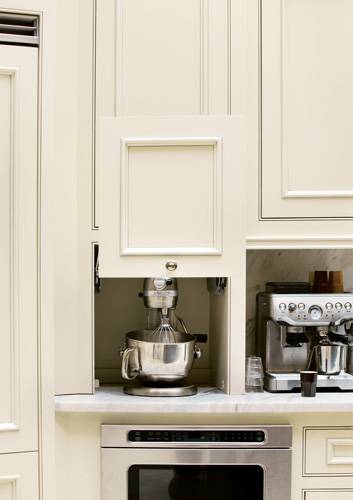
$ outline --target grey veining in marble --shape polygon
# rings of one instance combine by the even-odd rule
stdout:
[[[111,386],[98,389],[95,395],[56,396],[55,401],[56,412],[79,413],[220,413],[256,413],[260,414],[273,413],[316,413],[353,412],[353,393],[328,393],[318,394],[313,398],[304,398],[299,394],[273,394],[267,393],[230,396],[215,388],[209,387],[200,388],[198,394],[193,396],[174,398],[160,398],[132,396],[124,394],[122,386]]]
[[[308,281],[309,277],[309,272],[317,270],[342,270],[344,274],[344,281],[345,291],[352,291],[353,287],[353,250],[249,250],[247,253],[247,290],[246,295],[247,307],[246,318],[247,354],[254,353],[255,345],[256,303],[256,296],[259,291],[265,291],[265,282],[272,281]]]

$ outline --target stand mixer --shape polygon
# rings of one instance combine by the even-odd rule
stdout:
[[[177,280],[173,278],[164,277],[160,278],[148,278],[144,280],[143,291],[138,295],[143,299],[147,312],[147,325],[145,330],[126,333],[126,342],[120,351],[122,359],[122,377],[131,382],[124,387],[125,392],[132,395],[151,396],[179,396],[192,395],[197,392],[196,386],[185,384],[185,379],[189,373],[194,360],[201,358],[201,351],[196,345],[196,340],[203,341],[202,337],[189,334],[183,320],[175,315],[178,293]],[[179,323],[183,331],[176,331]]]
[[[300,371],[310,369],[318,371],[317,388],[325,390],[353,390],[353,375],[346,372],[346,361],[347,343],[352,340],[353,328],[353,293],[330,294],[296,293],[259,293],[257,297],[257,327],[258,353],[262,357],[265,374],[264,385],[267,390],[271,392],[291,391],[300,388]]]

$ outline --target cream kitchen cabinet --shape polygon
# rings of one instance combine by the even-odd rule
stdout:
[[[349,476],[353,477],[353,427],[318,427],[316,428],[304,428],[303,473],[306,476]]]
[[[38,469],[38,454],[34,452],[30,453],[17,453],[0,455],[0,500],[39,500]]]
[[[56,281],[56,392],[60,394],[93,392],[94,301],[93,296],[93,244],[99,243],[100,276],[128,277],[165,274],[168,259],[176,262],[175,276],[196,276],[225,275],[233,278],[233,285],[238,291],[244,282],[245,242],[245,214],[243,200],[245,195],[244,164],[245,139],[241,116],[245,111],[245,0],[77,0],[58,4],[59,28],[64,24],[70,36],[58,39],[60,93],[57,104],[62,144],[57,154],[67,173],[57,182],[65,198],[64,207],[58,202],[56,259],[63,260]],[[125,139],[123,150],[128,151],[129,163],[120,158],[121,139]],[[241,305],[244,298],[232,293],[233,301]],[[143,130],[145,119],[154,124],[149,130]],[[69,86],[65,85],[68,70],[72,78]],[[148,139],[148,145],[136,144],[141,139]],[[230,169],[229,154],[232,150],[234,158]],[[67,7],[72,14],[67,20]]]
[[[163,275],[169,272],[174,276],[226,276],[233,274],[234,262],[241,258],[244,247],[244,207],[243,200],[244,174],[242,148],[242,118],[238,116],[213,117],[128,117],[105,119],[99,146],[101,154],[98,169],[102,211],[99,235],[100,251],[100,275],[109,277],[118,276],[144,276]]]
[[[353,58],[353,43],[351,33],[353,18],[353,2],[344,0],[328,0],[324,2],[316,0],[263,0],[261,33],[262,45],[262,151],[261,174],[261,218],[269,219],[353,219],[353,151],[351,141],[352,136],[353,94],[353,68],[349,61]]]
[[[173,276],[191,276],[230,275],[244,248],[244,194],[245,189],[243,124],[240,116],[226,116],[232,113],[239,115],[243,110],[239,104],[238,86],[234,85],[234,98],[232,107],[230,79],[232,65],[230,27],[242,25],[244,14],[238,0],[231,2],[223,0],[146,0],[140,1],[109,0],[97,2],[97,31],[96,99],[97,139],[95,206],[95,226],[99,228],[97,239],[100,245],[100,275],[105,276],[130,276],[159,275],[167,272],[166,265],[171,259],[177,266]],[[102,116],[116,116],[102,125]],[[235,64],[239,64],[239,57],[234,56]],[[239,74],[238,82],[244,81]]]
[[[38,449],[37,354],[37,162],[37,97],[38,49],[34,47],[0,45],[0,217],[2,232],[0,247],[1,276],[0,301],[0,400],[0,453],[27,451]],[[0,491],[6,491],[11,487],[0,479]]]

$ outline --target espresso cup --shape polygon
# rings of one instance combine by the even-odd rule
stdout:
[[[317,375],[318,375],[316,371],[301,371],[300,373],[301,389],[301,396],[304,397],[315,397],[316,395],[317,381]]]

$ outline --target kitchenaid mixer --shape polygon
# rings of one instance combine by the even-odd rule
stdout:
[[[144,282],[143,291],[139,294],[143,299],[147,312],[147,329],[139,331],[133,331],[126,334],[126,341],[120,352],[122,359],[122,377],[131,382],[124,387],[125,392],[129,394],[147,396],[177,396],[192,395],[197,392],[196,386],[186,384],[185,380],[192,366],[194,359],[201,358],[201,351],[196,345],[196,336],[189,334],[184,321],[175,314],[178,296],[177,280],[173,278],[164,277],[160,278],[146,278]],[[179,323],[183,331],[176,331]]]

